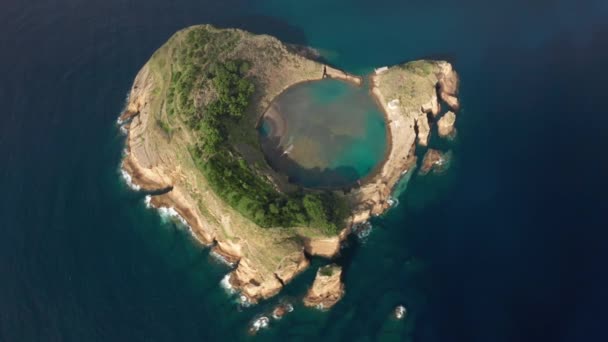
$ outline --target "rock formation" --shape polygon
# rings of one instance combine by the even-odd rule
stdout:
[[[442,137],[448,137],[453,135],[454,131],[454,123],[455,125],[456,116],[452,111],[448,111],[438,122],[438,134]]]
[[[433,149],[428,149],[423,159],[421,169],[420,167],[419,174],[422,175],[426,175],[431,171],[436,172],[440,172],[444,171],[448,164],[448,160],[449,152],[444,154],[440,151]]]
[[[341,267],[334,264],[322,267],[318,270],[313,284],[304,298],[303,301],[306,306],[315,307],[322,309],[329,309],[339,301],[344,294],[344,286],[341,280],[342,271]]]
[[[457,74],[453,69],[452,64],[446,63],[442,65],[441,75],[438,82],[440,95],[443,101],[445,101],[452,110],[457,111],[459,108],[459,101],[456,95],[458,90],[459,84],[459,78]]]
[[[218,29],[207,25],[191,27],[178,32],[152,56],[135,78],[126,108],[119,121],[127,132],[126,151],[121,167],[135,186],[151,194],[150,205],[156,208],[171,208],[185,221],[199,241],[236,266],[228,278],[230,284],[251,302],[271,297],[309,265],[306,254],[332,258],[339,252],[341,243],[352,225],[366,221],[373,215],[379,215],[389,208],[391,192],[404,173],[416,164],[415,147],[417,124],[419,142],[424,145],[428,141],[429,125],[426,112],[439,112],[438,93],[450,106],[457,105],[458,78],[450,63],[439,61],[418,61],[388,68],[372,77],[372,93],[386,112],[390,151],[379,171],[354,188],[340,194],[352,210],[339,236],[328,236],[318,227],[260,227],[230,206],[215,192],[193,159],[190,150],[197,142],[197,133],[190,129],[181,113],[167,113],[167,102],[170,89],[168,82],[173,79],[177,53],[182,53],[188,44],[186,37],[193,30],[203,30],[214,60],[237,59],[252,62],[248,75],[258,83],[246,118],[240,121],[249,126],[240,128],[254,135],[257,120],[279,94],[294,84],[330,77],[361,85],[361,79],[298,54],[275,38],[233,29]],[[340,279],[341,269],[335,265],[320,270],[305,302],[311,305],[332,306],[345,292]],[[267,165],[259,145],[234,144],[234,152],[240,154],[245,162],[279,191],[286,192],[294,188]],[[216,95],[207,88],[193,89],[190,99],[203,107]],[[166,131],[167,126],[172,130],[169,136]],[[209,65],[199,65],[202,71]]]

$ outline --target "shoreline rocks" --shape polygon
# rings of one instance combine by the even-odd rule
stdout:
[[[344,289],[344,285],[341,280],[342,268],[337,265],[334,264],[325,266],[319,268],[312,286],[311,287],[303,300],[304,305],[311,307],[315,307],[322,310],[331,308],[334,305],[342,298],[345,292]]]

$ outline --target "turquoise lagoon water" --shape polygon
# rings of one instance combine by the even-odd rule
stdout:
[[[606,179],[605,85],[608,55],[608,4],[605,0],[573,1],[515,1],[277,0],[174,0],[39,1],[3,0],[0,7],[0,187],[0,342],[77,341],[418,341],[423,342],[606,341],[607,278]],[[451,59],[460,73],[462,107],[457,120],[458,135],[453,142],[431,139],[431,147],[453,150],[452,166],[445,174],[421,177],[415,174],[399,197],[400,204],[384,216],[373,219],[371,235],[364,239],[351,238],[336,262],[344,266],[345,297],[328,313],[302,307],[299,300],[312,280],[316,267],[329,261],[318,259],[277,297],[248,308],[240,307],[219,284],[231,267],[218,263],[180,224],[144,207],[145,195],[128,189],[118,170],[124,139],[115,123],[133,79],[148,57],[177,30],[201,22],[275,35],[288,42],[317,47],[327,61],[350,72],[362,74],[376,67],[429,56]],[[295,311],[252,338],[246,333],[249,322],[283,299],[293,300]],[[407,305],[409,315],[403,322],[390,319],[391,312],[397,304]]]
[[[280,115],[284,132],[276,132],[276,128],[264,117],[261,126],[261,142],[268,161],[273,168],[288,176],[291,182],[309,187],[336,187],[348,185],[369,174],[384,158],[387,146],[385,121],[383,114],[370,96],[368,88],[355,86],[341,81],[328,79],[320,81],[303,83],[293,86],[280,95],[269,110]]]

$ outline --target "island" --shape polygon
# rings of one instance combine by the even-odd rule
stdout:
[[[364,78],[347,73],[324,63],[314,49],[286,44],[269,35],[257,35],[238,29],[221,29],[208,25],[198,25],[178,31],[156,51],[135,77],[125,109],[118,121],[127,133],[125,152],[121,167],[136,188],[148,194],[150,206],[157,208],[171,208],[182,218],[198,241],[235,266],[228,276],[228,283],[251,303],[274,296],[288,283],[309,266],[311,255],[330,259],[339,254],[341,244],[353,228],[390,209],[392,191],[405,174],[416,167],[416,143],[426,147],[433,122],[445,104],[454,111],[458,110],[458,77],[450,62],[423,60],[377,69],[370,77],[370,92],[386,115],[388,147],[384,159],[374,172],[350,187],[341,189],[310,189],[295,185],[269,166],[261,149],[257,129],[261,118],[276,97],[290,87],[300,83],[332,78],[364,87]],[[340,298],[344,290],[340,278],[341,272],[338,266],[320,269],[307,301],[310,305],[331,306]],[[328,297],[316,289],[329,281],[337,291]]]

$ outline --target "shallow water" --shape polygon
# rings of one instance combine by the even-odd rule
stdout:
[[[357,87],[338,80],[324,80],[299,84],[288,89],[277,98],[270,109],[275,119],[269,119],[269,115],[264,116],[260,130],[262,146],[267,159],[272,167],[288,176],[291,182],[309,187],[337,187],[350,184],[367,175],[382,161],[386,152],[386,128],[383,114],[370,96],[367,87]],[[272,124],[273,120],[279,121],[279,124]]]
[[[608,301],[606,203],[607,183],[605,89],[608,54],[608,1],[445,1],[282,0],[252,1],[165,0],[49,1],[3,0],[0,13],[0,211],[0,341],[130,341],[413,341],[426,342],[605,341]],[[312,280],[316,266],[327,262],[316,258],[311,268],[292,282],[278,298],[241,310],[220,284],[229,267],[219,263],[181,227],[145,207],[144,196],[127,189],[118,170],[124,139],[115,124],[135,74],[151,55],[177,28],[207,22],[225,26],[237,26],[319,48],[331,64],[358,74],[379,66],[430,56],[450,57],[461,75],[463,110],[457,114],[457,139],[449,143],[431,141],[431,146],[453,149],[452,167],[443,175],[413,176],[397,207],[372,222],[372,232],[364,241],[352,240],[337,261],[345,266],[346,295],[331,312],[304,309],[298,300]],[[247,335],[247,324],[285,296],[296,302],[295,311],[252,338]],[[388,319],[393,307],[405,303],[409,316],[404,322]]]

